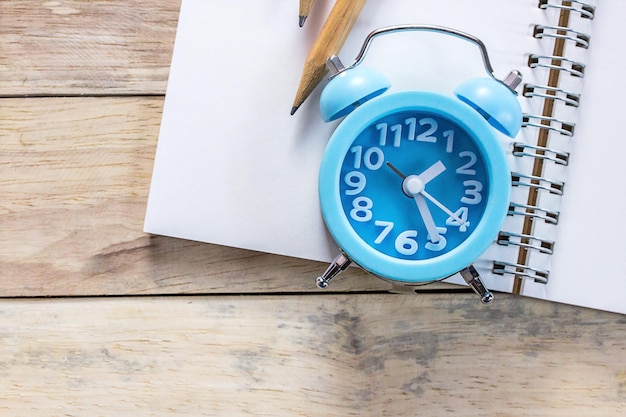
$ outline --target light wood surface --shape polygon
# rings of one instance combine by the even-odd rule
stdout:
[[[437,415],[552,416],[621,415],[626,399],[626,370],[616,353],[625,351],[624,317],[509,296],[486,308],[469,296],[352,295],[242,296],[27,300],[9,300],[0,304],[0,326],[3,330],[0,345],[0,412],[4,415],[89,415],[280,416],[390,416]]]
[[[150,235],[142,231],[148,191],[164,97],[74,97],[14,98],[0,100],[0,111],[2,115],[0,158],[0,215],[3,232],[0,236],[0,296],[166,294],[179,293],[315,292],[315,278],[326,268],[326,264]],[[355,268],[333,283],[331,291],[383,290],[389,286]]]
[[[337,416],[460,415],[536,416],[620,416],[626,411],[626,320],[624,316],[502,294],[487,308],[472,294],[442,286],[424,287],[425,294],[415,295],[386,294],[387,285],[354,268],[333,282],[329,292],[318,292],[313,283],[325,264],[144,234],[142,225],[179,7],[178,1],[0,1],[0,289],[0,416],[173,415]]]

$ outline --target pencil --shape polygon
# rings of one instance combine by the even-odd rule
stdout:
[[[304,26],[305,22],[309,15],[315,0],[300,0],[299,5],[299,26],[302,27]]]
[[[326,61],[330,56],[338,54],[367,0],[337,0],[323,26],[306,59],[302,75],[291,110],[291,115],[293,115],[327,73]]]

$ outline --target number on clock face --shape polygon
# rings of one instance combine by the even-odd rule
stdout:
[[[376,250],[393,257],[408,259],[426,259],[441,255],[455,248],[467,238],[484,213],[488,186],[483,157],[472,136],[455,123],[441,116],[427,113],[406,111],[391,114],[379,119],[361,132],[352,143],[342,162],[339,188],[344,213],[357,235]],[[425,183],[417,198],[403,190],[403,176],[416,176]],[[426,208],[418,209],[417,199],[426,200]],[[389,163],[396,167],[397,172],[390,168]],[[424,178],[418,176],[424,172]]]

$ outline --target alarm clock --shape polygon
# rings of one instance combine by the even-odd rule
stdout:
[[[319,288],[326,288],[331,280],[352,263],[397,286],[414,286],[444,279],[458,272],[484,303],[491,302],[493,296],[472,264],[494,241],[508,212],[511,177],[506,156],[498,135],[516,136],[522,124],[522,111],[514,89],[521,81],[520,72],[513,71],[501,81],[495,77],[484,45],[477,37],[449,28],[426,25],[403,25],[381,28],[369,34],[353,64],[345,68],[337,56],[329,57],[327,63],[331,76],[320,97],[320,113],[326,122],[343,118],[333,133],[322,156],[319,175],[319,196],[322,218],[341,251],[316,282]],[[371,42],[378,36],[399,31],[428,31],[456,37],[474,43],[480,51],[488,77],[466,80],[450,95],[429,91],[409,91],[387,92],[391,84],[382,73],[361,65]]]

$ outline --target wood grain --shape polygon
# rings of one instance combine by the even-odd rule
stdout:
[[[138,0],[96,1],[79,1],[73,0],[33,2],[12,0],[0,2],[0,96],[124,94],[164,94],[168,75],[178,16],[180,0],[164,0],[156,2],[147,2]]]
[[[473,294],[423,294],[416,296],[381,294],[388,286],[355,268],[338,278],[324,295],[315,292],[313,279],[326,265],[260,253],[144,234],[142,225],[178,11],[178,1],[142,2],[138,0],[67,1],[4,1],[0,7],[0,173],[0,416],[92,415],[210,416],[316,416],[479,415],[522,416],[623,415],[626,410],[626,323],[624,316],[503,294],[487,307],[481,306]],[[211,296],[171,296],[171,294],[215,294]]]
[[[506,295],[503,302],[484,308],[471,296],[355,295],[247,296],[91,299],[57,300],[16,300],[0,303],[0,373],[0,410],[3,415],[60,415],[309,416],[489,415],[508,416],[560,416],[585,415],[617,416],[626,411],[626,330],[624,317]]]
[[[32,296],[211,293],[296,292],[316,291],[314,280],[326,268],[326,264],[145,234],[142,229],[163,101],[161,97],[89,97],[85,98],[29,98],[0,100],[0,112],[4,119],[0,129],[0,211],[0,296]],[[355,268],[333,283],[331,291],[385,290],[389,286]]]

